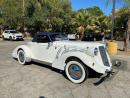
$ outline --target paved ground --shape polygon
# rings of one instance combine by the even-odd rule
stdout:
[[[109,79],[96,87],[93,83],[99,80],[99,78],[95,77],[90,77],[88,80],[81,84],[74,84],[72,83],[68,80],[61,74],[49,68],[47,68],[38,64],[33,64],[25,66],[20,65],[18,62],[12,59],[11,54],[12,50],[18,45],[25,43],[20,41],[18,42],[0,41],[0,98],[130,98],[130,58],[127,56],[120,55],[120,53],[115,57],[117,58],[121,60],[122,60],[123,64],[124,65],[119,68],[119,70],[115,69],[116,73],[114,78]]]

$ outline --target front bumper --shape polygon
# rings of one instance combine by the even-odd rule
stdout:
[[[114,75],[112,74],[116,73],[111,70],[111,71],[106,70],[105,74],[103,74],[98,82],[94,83],[95,87],[96,86],[100,84],[106,80],[108,78],[112,76]]]
[[[110,70],[106,70],[104,74],[103,74],[98,82],[94,83],[95,86],[96,84],[96,86],[100,84],[108,78],[110,79],[114,78],[117,73],[119,72],[119,68],[122,64],[123,63],[119,60],[114,60],[113,64],[112,62],[113,68]]]
[[[23,37],[13,37],[13,40],[23,40]]]
[[[106,70],[104,74],[103,73],[102,77],[108,77],[113,73],[112,69],[110,70]]]

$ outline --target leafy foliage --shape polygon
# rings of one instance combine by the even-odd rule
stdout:
[[[85,32],[89,33],[90,32],[98,32],[96,33],[103,32],[108,33],[110,32],[111,24],[111,17],[107,16],[104,15],[104,14],[99,7],[96,6],[84,9],[81,9],[77,11],[72,11],[71,4],[69,0],[24,0],[24,8],[23,7],[23,0],[0,0],[0,25],[7,26],[5,27],[21,30],[21,31],[25,28],[26,28],[31,31],[29,32],[33,32],[35,33],[39,31],[52,32],[59,32],[74,33],[78,32],[77,29],[79,27],[82,25],[84,28]],[[120,11],[115,14],[117,14],[116,19],[117,17],[116,26],[118,28],[115,28],[118,32],[120,27],[121,28],[122,24],[126,29],[126,21],[129,19],[125,16],[128,16],[129,11],[126,11],[126,9],[121,9]],[[24,12],[23,8],[24,9],[26,10]]]
[[[110,32],[110,27],[109,25],[110,21],[109,17],[106,17],[103,13],[99,7],[93,6],[95,7],[88,8],[86,9],[82,9],[77,12],[76,16],[77,24],[79,25],[83,25],[85,27],[85,31],[88,32],[98,32],[96,33],[101,32],[106,32],[106,33]]]
[[[116,37],[120,37],[124,36],[124,34],[127,30],[127,23],[130,16],[130,9],[127,8],[123,8],[121,9],[117,11],[116,10],[115,16],[116,14],[115,18],[116,18],[115,24],[115,28],[116,34],[115,32],[115,37],[118,36]]]

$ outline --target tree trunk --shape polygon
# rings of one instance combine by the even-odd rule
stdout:
[[[130,38],[130,16],[127,23],[128,28],[127,26],[127,28],[126,35],[125,33],[124,46],[124,50],[127,51],[128,51],[128,47]]]
[[[111,37],[111,41],[113,41],[113,36],[115,23],[115,8],[116,0],[113,0],[113,4],[112,15],[112,24]]]

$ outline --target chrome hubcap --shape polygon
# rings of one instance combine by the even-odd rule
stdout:
[[[82,76],[82,71],[81,67],[76,64],[72,64],[72,66],[71,64],[68,70],[69,74],[71,77],[72,78],[76,80],[79,80]]]
[[[22,62],[23,63],[25,59],[24,54],[25,53],[21,52],[19,54],[19,58],[20,62]]]

